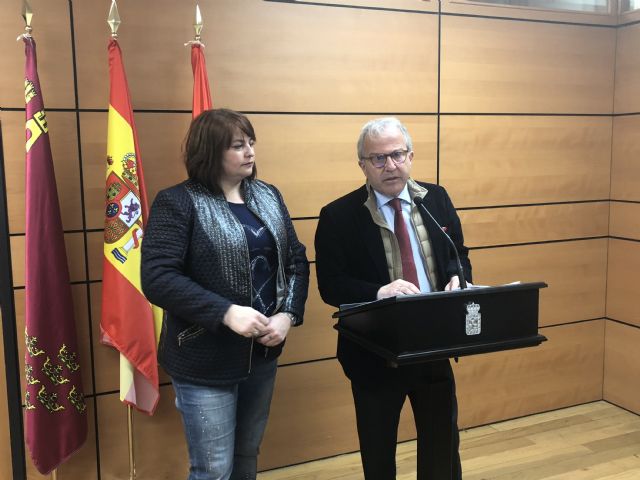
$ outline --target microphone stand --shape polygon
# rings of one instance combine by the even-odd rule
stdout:
[[[453,249],[455,255],[456,263],[460,285],[460,289],[466,289],[467,285],[466,280],[464,276],[462,267],[459,255],[456,247],[451,237],[447,234],[425,206],[421,197],[417,196],[412,199],[417,206],[417,207],[426,213],[431,220],[438,228],[438,229],[444,236],[446,238]]]

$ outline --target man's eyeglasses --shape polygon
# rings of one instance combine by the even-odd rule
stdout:
[[[378,168],[382,168],[386,165],[388,157],[397,165],[404,163],[407,157],[408,150],[396,150],[392,152],[387,154],[373,154],[367,157],[360,158],[363,160],[369,160],[373,167]]]

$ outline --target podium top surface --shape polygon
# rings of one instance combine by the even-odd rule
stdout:
[[[339,310],[332,315],[332,319],[384,307],[395,303],[414,302],[419,301],[423,302],[436,301],[444,297],[448,298],[498,294],[503,293],[520,290],[535,290],[549,286],[544,282],[530,282],[528,283],[516,283],[497,286],[483,287],[477,287],[473,286],[468,288],[449,291],[439,291],[410,295],[401,295],[368,302],[341,305]]]

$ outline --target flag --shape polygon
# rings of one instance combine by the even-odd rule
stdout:
[[[110,101],[108,115],[103,273],[101,329],[101,342],[117,349],[120,353],[120,400],[148,414],[153,414],[159,399],[158,370],[156,355],[157,347],[157,336],[160,331],[162,311],[148,302],[142,292],[140,276],[141,253],[140,249],[145,223],[148,217],[148,207],[143,172],[127,82],[119,45],[113,37],[109,43]]]
[[[192,118],[196,118],[201,113],[212,108],[212,104],[204,54],[204,45],[199,42],[193,42],[191,48],[191,60],[194,79],[193,94]]]
[[[43,474],[47,474],[64,462],[83,445],[87,436],[87,417],[80,370],[73,306],[64,238],[47,123],[37,70],[36,45],[32,37],[24,34],[26,60],[25,69],[26,141],[26,264],[25,287],[26,301],[25,348],[25,365],[26,389],[24,401],[25,439],[35,466]]]

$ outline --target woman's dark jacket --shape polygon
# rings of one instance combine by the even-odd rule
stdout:
[[[235,383],[247,377],[250,371],[252,354],[259,344],[234,332],[221,322],[230,305],[252,306],[252,287],[248,246],[242,226],[231,211],[223,195],[215,195],[197,181],[188,180],[160,192],[153,203],[142,243],[142,263],[141,272],[142,288],[149,301],[166,310],[158,350],[159,362],[170,376],[197,384],[214,385]],[[257,180],[244,180],[243,185],[244,203],[267,227],[276,242],[279,262],[277,274],[277,312],[292,312],[302,322],[308,287],[309,268],[304,246],[299,242],[280,192],[273,186]],[[282,349],[282,344],[264,351],[271,357],[277,356]]]

